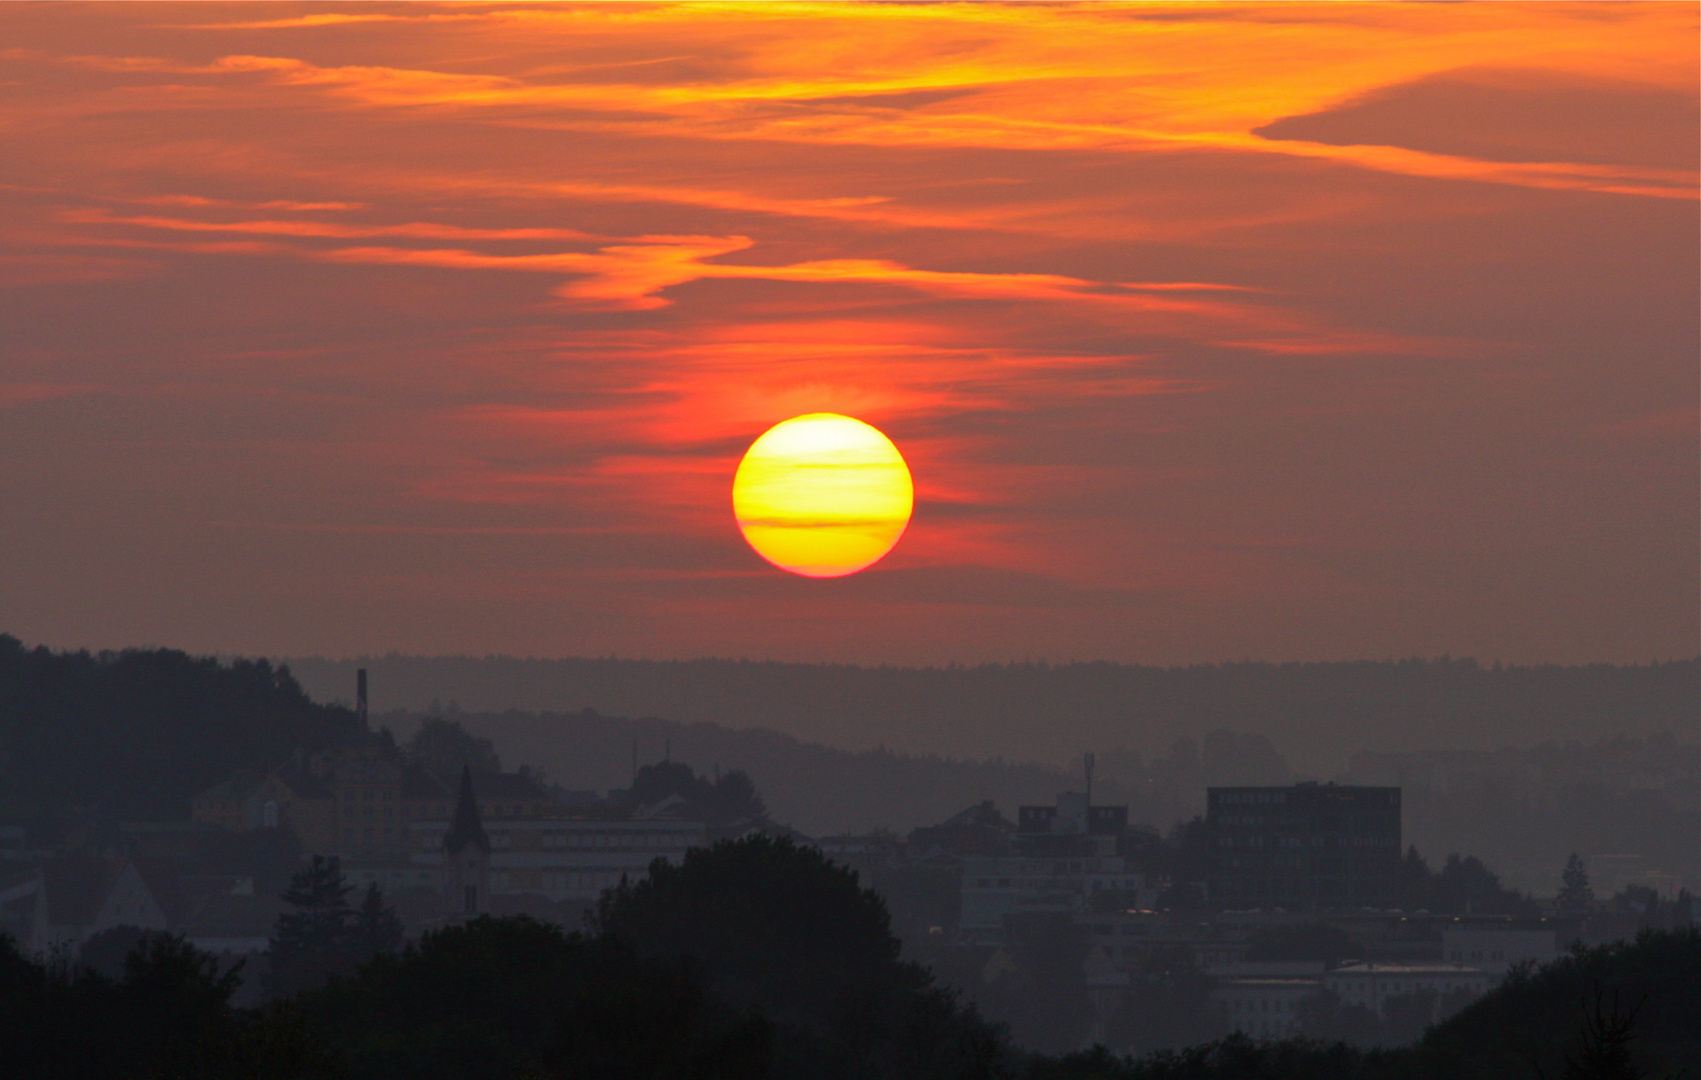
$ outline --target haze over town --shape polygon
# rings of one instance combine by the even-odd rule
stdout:
[[[79,1080],[1093,1080],[1630,1080],[1701,1072],[1701,105],[1693,3],[500,3],[0,4],[0,1071]]]

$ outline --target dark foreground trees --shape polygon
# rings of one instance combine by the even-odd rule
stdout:
[[[1701,1077],[1701,931],[1646,933],[1633,942],[1580,950],[1540,971],[1519,973],[1488,996],[1428,1031],[1415,1047],[1366,1051],[1314,1041],[1253,1042],[1238,1036],[1133,1060],[1098,1051],[1052,1056],[1019,1054],[991,1027],[899,956],[879,900],[813,849],[761,837],[717,845],[609,895],[599,909],[597,934],[574,934],[525,918],[483,919],[429,933],[415,944],[263,1011],[232,1009],[233,977],[212,958],[167,935],[141,934],[117,971],[108,956],[118,937],[89,949],[107,973],[31,960],[0,939],[0,1075],[87,1080],[819,1080],[1499,1080],[1661,1080],[1681,1069]]]
[[[1031,1060],[1027,1080],[1558,1080],[1662,1080],[1701,1073],[1701,929],[1641,933],[1637,940],[1575,950],[1568,956],[1539,970],[1518,972],[1484,998],[1428,1030],[1414,1047],[1370,1051],[1311,1039],[1258,1043],[1239,1035],[1183,1050],[1134,1059],[1098,1051]]]
[[[483,919],[428,935],[419,943],[297,1000],[310,1030],[356,1078],[406,1077],[412,1080],[500,1080],[532,1076],[552,1080],[876,1080],[970,1080],[1008,1075],[1015,1062],[1000,1033],[935,985],[924,969],[901,962],[882,902],[847,870],[790,841],[756,837],[690,852],[681,866],[655,865],[645,881],[610,892],[598,907],[596,935],[571,934],[528,919]]]
[[[759,1014],[737,1010],[711,998],[691,963],[639,957],[628,945],[608,938],[589,938],[523,917],[479,920],[433,933],[397,955],[378,957],[356,976],[297,999],[310,1031],[336,1058],[350,1080],[405,1077],[414,1080],[595,1080],[739,1080],[769,1076],[769,1025]]]
[[[34,1080],[132,1080],[136,1078],[183,1080],[296,1080],[329,1075],[326,1062],[313,1051],[288,1007],[261,1013],[234,1010],[229,1003],[238,981],[235,971],[222,970],[217,960],[169,934],[142,933],[115,975],[63,962],[43,964],[21,955],[10,938],[0,935],[0,1074]]]
[[[1002,1034],[938,986],[924,968],[901,961],[884,902],[871,890],[860,887],[856,872],[830,862],[816,849],[763,835],[688,852],[681,865],[655,864],[646,880],[608,892],[598,906],[595,923],[603,934],[628,942],[644,957],[697,961],[712,994],[735,1007],[758,1010],[773,1022],[776,1075],[791,1078],[950,1078],[994,1075],[1007,1054]]]
[[[344,879],[337,860],[315,855],[309,864],[296,874],[282,896],[290,909],[278,918],[268,953],[270,968],[265,983],[272,996],[285,997],[320,986],[332,977],[348,975],[378,955],[396,950],[402,943],[404,929],[394,910],[387,906],[375,884],[368,887],[357,910],[348,903],[353,889]]]

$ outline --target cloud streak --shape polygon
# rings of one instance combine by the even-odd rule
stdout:
[[[7,330],[0,344],[0,487],[9,499],[0,539],[18,571],[10,631],[70,644],[160,640],[218,649],[802,654],[869,661],[1097,655],[1146,660],[1466,653],[1535,659],[1641,658],[1693,651],[1700,482],[1693,447],[1698,319],[1695,10],[1681,5],[829,5],[775,4],[540,7],[109,8],[0,10],[0,274]],[[913,467],[919,499],[912,531],[841,611],[766,574],[737,537],[726,490],[742,449],[773,422],[815,410],[859,415],[891,434]]]

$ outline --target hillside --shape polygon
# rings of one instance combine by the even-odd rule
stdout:
[[[133,650],[96,654],[27,648],[15,637],[0,634],[0,816],[47,820],[81,807],[107,819],[184,819],[194,795],[239,768],[272,768],[300,748],[307,751],[369,738],[350,709],[312,702],[286,670],[262,660],[221,661],[170,650]]]
[[[900,752],[1064,764],[1085,749],[1154,751],[1219,728],[1256,734],[1277,742],[1298,770],[1333,776],[1356,751],[1466,750],[1694,730],[1701,713],[1701,660],[1629,666],[1486,666],[1464,659],[1288,664],[1244,663],[1163,668],[1102,663],[989,665],[945,668],[891,668],[716,660],[524,659],[508,657],[389,657],[344,659],[290,658],[289,667],[316,700],[348,699],[357,666],[370,669],[375,708],[426,710],[434,700],[474,712],[595,710],[606,715],[649,716],[773,731],[853,751],[886,747]]]

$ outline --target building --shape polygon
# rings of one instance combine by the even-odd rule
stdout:
[[[178,895],[167,867],[120,857],[75,856],[54,860],[0,882],[0,926],[16,937],[27,952],[46,953],[59,948],[76,949],[91,936],[122,925],[151,930],[167,930]]]
[[[1012,854],[965,856],[962,866],[960,930],[973,939],[989,942],[1001,941],[1007,918],[1045,914],[1069,916],[1093,910],[1096,904],[1128,908],[1148,905],[1155,897],[1144,876],[1129,868],[1117,845],[1127,830],[1127,806],[1095,807],[1083,793],[1060,793],[1055,806],[1020,806],[1016,833],[1011,840]]]
[[[1207,831],[1210,843],[1209,895],[1213,905],[1223,909],[1348,910],[1392,907],[1396,902],[1401,843],[1400,790],[1394,787],[1358,787],[1308,783],[1287,787],[1212,787],[1207,792]]]
[[[470,770],[464,767],[454,818],[442,840],[444,897],[449,910],[469,918],[479,915],[489,903],[491,841],[482,824],[478,804],[474,797]]]
[[[488,888],[492,896],[532,894],[554,901],[591,901],[621,881],[642,879],[655,859],[678,862],[689,848],[705,843],[705,827],[702,823],[672,820],[521,819],[483,821],[490,846]],[[450,823],[425,822],[414,825],[414,854],[409,864],[416,873],[446,865],[443,853]]]
[[[1558,958],[1559,952],[1556,933],[1550,929],[1523,930],[1515,929],[1444,929],[1441,934],[1442,941],[1441,958],[1447,963],[1468,965],[1483,970],[1497,982],[1512,966],[1519,963],[1545,964]]]
[[[455,803],[455,789],[443,779],[402,762],[380,747],[360,747],[297,757],[269,772],[241,771],[195,797],[192,821],[207,826],[238,832],[277,827],[294,833],[308,852],[338,855],[348,861],[408,860],[414,849],[412,825],[419,822],[447,822]],[[479,776],[478,810],[485,819],[549,817],[566,810],[532,775],[522,772]]]
[[[412,822],[410,854],[406,860],[358,861],[350,864],[350,882],[375,882],[387,892],[393,886],[430,887],[426,875],[437,875],[450,912],[463,911],[467,886],[478,886],[478,910],[487,910],[488,900],[530,897],[553,903],[592,901],[623,880],[641,879],[656,859],[678,863],[690,847],[704,846],[707,830],[704,823],[667,817],[616,819],[553,817],[486,817],[483,806],[524,813],[534,805],[523,799],[485,797],[481,790],[490,777],[464,777],[454,819]],[[482,848],[483,870],[466,861],[473,848]]]
[[[1322,984],[1320,971],[1317,975],[1256,975],[1220,978],[1211,998],[1220,1009],[1230,1031],[1258,1038],[1277,1038],[1300,1034],[1304,1003],[1319,996]]]
[[[1416,964],[1391,964],[1359,963],[1345,965],[1328,972],[1323,977],[1323,986],[1336,994],[1343,1005],[1361,1007],[1383,1016],[1389,999],[1421,993],[1432,994],[1431,1019],[1436,1019],[1481,996],[1494,980],[1481,968],[1453,963]]]

